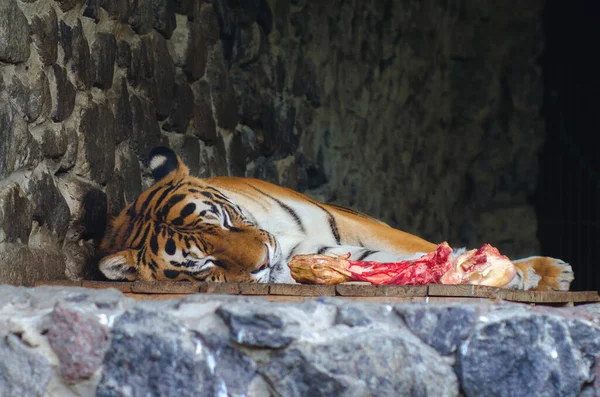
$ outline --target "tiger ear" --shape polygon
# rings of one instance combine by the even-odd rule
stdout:
[[[189,169],[172,149],[163,146],[159,146],[152,149],[149,156],[149,167],[156,182],[169,175],[173,174],[175,179],[180,179],[189,176]]]
[[[103,257],[100,261],[99,264],[100,271],[110,280],[124,280],[133,281],[138,278],[137,259],[138,250],[128,249]]]

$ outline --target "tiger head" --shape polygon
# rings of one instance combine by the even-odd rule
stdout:
[[[123,209],[108,228],[100,247],[103,256],[98,267],[107,278],[115,280],[185,280],[247,282],[268,281],[271,261],[278,255],[278,246],[273,236],[250,222],[239,207],[219,191],[209,186],[204,180],[190,176],[188,168],[170,148],[160,147],[152,149],[149,165],[155,182],[133,202]]]

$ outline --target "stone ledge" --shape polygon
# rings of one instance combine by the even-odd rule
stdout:
[[[533,396],[590,396],[600,392],[600,383],[592,376],[600,371],[600,304],[588,304],[573,308],[538,307],[510,302],[467,304],[407,303],[390,305],[360,302],[340,297],[307,297],[303,303],[273,303],[260,297],[211,294],[185,294],[195,283],[182,283],[169,290],[171,296],[185,298],[162,301],[138,301],[115,289],[101,289],[103,284],[84,282],[89,288],[50,286],[31,288],[0,285],[0,395],[41,395],[53,397],[125,395],[128,390],[136,390],[136,395],[182,396],[221,395],[257,397],[305,395],[327,395],[346,396],[367,395],[388,396],[407,395],[403,390],[419,390],[422,396]],[[152,283],[114,283],[118,289],[125,284],[150,295],[157,290]],[[266,288],[235,284],[223,287],[263,294]],[[378,299],[386,296],[365,297]]]

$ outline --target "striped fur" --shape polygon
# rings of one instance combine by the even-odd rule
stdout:
[[[171,149],[160,147],[154,149],[150,157],[150,167],[156,182],[114,219],[101,244],[103,255],[99,268],[109,279],[146,280],[197,280],[243,282],[293,282],[286,262],[295,254],[325,253],[350,254],[352,259],[379,261],[393,261],[418,257],[435,249],[436,245],[414,235],[395,229],[376,219],[347,208],[319,203],[297,192],[259,180],[249,178],[221,177],[202,179],[190,176],[188,168]],[[552,258],[535,257],[516,262],[519,274],[511,286],[520,289],[568,289],[572,276],[571,268],[563,262]]]

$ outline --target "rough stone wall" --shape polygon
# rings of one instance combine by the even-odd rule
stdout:
[[[28,289],[22,287],[0,286],[0,395],[13,397],[130,396],[192,397],[205,396],[291,397],[296,396],[395,396],[453,397],[502,396],[592,397],[600,394],[600,342],[599,305],[593,304],[572,308],[533,307],[525,304],[471,304],[409,303],[392,305],[368,303],[335,298],[312,300],[301,303],[272,303],[261,298],[203,294],[191,295],[183,299],[137,302],[115,290],[44,287]]]
[[[102,212],[116,213],[149,183],[142,162],[150,147],[168,143],[182,155],[196,175],[246,175],[266,179],[307,193],[319,199],[355,207],[399,227],[432,240],[472,246],[488,240],[510,255],[524,255],[537,251],[535,214],[525,199],[535,186],[537,155],[544,130],[539,116],[541,82],[536,60],[541,50],[541,0],[518,3],[506,1],[386,1],[216,0],[147,0],[2,0],[0,8],[0,280],[26,284],[38,278],[85,277],[91,274],[83,265],[93,256],[93,246],[88,240],[104,227]],[[89,208],[97,230],[83,230],[81,220],[85,198],[92,198]]]

